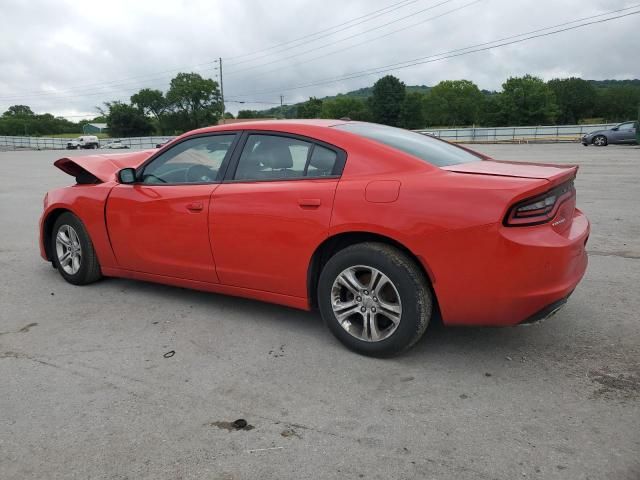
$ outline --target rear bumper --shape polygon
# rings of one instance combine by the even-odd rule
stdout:
[[[557,313],[561,309],[565,306],[571,294],[571,292],[568,296],[556,301],[540,310],[530,317],[521,322],[520,325],[529,325],[541,322],[551,317]]]
[[[576,287],[585,274],[588,262],[586,244],[590,231],[590,225],[585,215],[576,208],[571,226],[559,233],[551,224],[529,227],[495,227],[492,232],[486,231],[485,235],[493,234],[499,240],[478,239],[477,247],[467,259],[462,256],[455,276],[448,275],[440,276],[434,284],[444,323],[450,325],[509,326],[537,320],[563,304]]]

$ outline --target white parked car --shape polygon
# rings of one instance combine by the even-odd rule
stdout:
[[[129,146],[125,144],[120,140],[114,140],[106,145],[104,148],[113,149],[126,149],[130,148]]]
[[[72,140],[68,141],[66,148],[69,149],[95,149],[99,148],[99,141],[97,136],[88,135],[84,135]]]

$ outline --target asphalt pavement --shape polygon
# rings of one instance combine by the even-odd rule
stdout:
[[[497,329],[433,327],[409,353],[387,361],[363,357],[347,351],[325,329],[318,315],[247,300],[134,281],[110,279],[82,288],[67,284],[51,266],[40,259],[37,244],[37,223],[45,191],[73,180],[52,166],[52,162],[67,152],[0,152],[0,479],[12,479],[492,479],[574,479],[639,480],[640,471],[640,148],[623,146],[602,148],[563,145],[478,145],[477,149],[500,159],[581,164],[577,181],[578,205],[592,221],[589,271],[564,309],[548,321],[534,326]]]

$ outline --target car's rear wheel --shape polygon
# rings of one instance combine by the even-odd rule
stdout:
[[[367,242],[350,246],[336,253],[324,266],[318,284],[318,303],[324,321],[335,336],[350,349],[365,355],[383,357],[393,356],[407,350],[421,338],[427,328],[432,312],[432,298],[425,276],[416,263],[400,250],[382,243]]]
[[[603,135],[597,135],[593,140],[593,145],[598,146],[607,146],[608,142],[607,138]]]
[[[91,240],[82,222],[72,213],[67,212],[62,214],[55,222],[51,237],[50,250],[53,264],[65,280],[76,285],[85,285],[99,280],[102,276],[99,263]]]

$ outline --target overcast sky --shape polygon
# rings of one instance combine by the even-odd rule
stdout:
[[[38,113],[48,112],[79,120],[81,115],[95,115],[97,105],[109,100],[126,100],[143,86],[166,90],[170,79],[179,71],[193,71],[216,80],[218,64],[213,61],[222,56],[225,98],[248,103],[227,103],[227,110],[269,108],[269,102],[278,104],[282,93],[286,104],[369,86],[382,75],[392,73],[408,84],[434,85],[444,79],[470,79],[484,89],[499,89],[506,77],[530,73],[546,79],[569,76],[597,79],[640,78],[640,14],[508,46],[400,69],[348,79],[333,81],[357,72],[439,54],[640,4],[640,0],[299,0],[171,0],[112,0],[98,3],[60,0],[2,0],[0,19],[0,113],[13,104],[27,104]],[[640,6],[621,13],[640,11]]]

